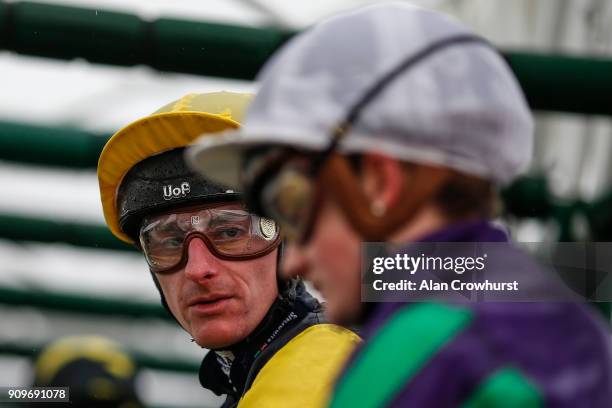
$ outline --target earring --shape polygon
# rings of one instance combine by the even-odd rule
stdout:
[[[386,209],[386,205],[380,200],[375,200],[371,205],[370,209],[371,213],[377,217],[381,217],[385,215]]]

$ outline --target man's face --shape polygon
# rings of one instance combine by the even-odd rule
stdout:
[[[219,348],[234,344],[242,340],[252,332],[263,318],[278,295],[276,275],[277,249],[266,255],[258,258],[239,261],[219,259],[211,253],[201,238],[195,237],[188,243],[188,258],[185,267],[173,273],[156,275],[169,307],[173,314],[200,346],[208,348]]]

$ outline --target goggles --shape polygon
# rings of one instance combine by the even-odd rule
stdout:
[[[320,194],[316,176],[312,171],[312,167],[304,160],[291,160],[299,156],[293,155],[284,148],[278,148],[270,151],[263,156],[256,156],[248,162],[243,174],[250,174],[255,176],[252,180],[243,180],[246,191],[257,192],[256,194],[247,194],[245,198],[249,207],[259,214],[263,214],[277,221],[283,228],[283,233],[286,238],[292,241],[306,242],[310,234]]]
[[[246,260],[263,256],[274,250],[280,243],[279,229],[274,221],[248,212],[239,203],[215,207],[205,206],[185,208],[175,212],[144,217],[139,234],[139,241],[146,260],[152,272],[159,273],[171,273],[185,266],[187,259],[189,243],[195,237],[200,238],[214,256],[226,260]]]

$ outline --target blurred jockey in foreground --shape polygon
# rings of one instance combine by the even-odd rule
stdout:
[[[529,163],[532,150],[533,120],[516,80],[496,49],[458,23],[440,14],[399,3],[384,3],[334,17],[295,37],[270,60],[258,77],[261,88],[248,111],[243,129],[200,141],[188,154],[189,162],[212,179],[243,191],[250,210],[278,221],[291,242],[284,258],[284,273],[310,279],[328,301],[326,312],[335,322],[363,324],[365,344],[354,355],[335,388],[331,407],[612,407],[610,335],[587,305],[567,302],[473,302],[361,303],[360,244],[364,241],[382,241],[410,248],[416,242],[502,243],[508,235],[491,224],[496,202],[496,188],[513,180]],[[518,279],[540,269],[518,250],[511,259],[526,267],[513,270],[492,259],[486,272]],[[538,293],[557,290],[542,281],[531,282]]]

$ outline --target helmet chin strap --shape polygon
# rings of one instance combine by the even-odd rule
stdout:
[[[297,295],[297,287],[300,279],[295,278],[287,279],[282,277],[280,272],[281,270],[282,261],[284,250],[284,243],[282,240],[278,247],[276,269],[277,283],[279,294],[278,292],[279,298],[287,300],[292,303],[296,299]]]
[[[176,322],[182,328],[186,331],[188,332],[181,324],[171,311],[168,305],[161,287],[158,280],[154,273],[150,271],[151,276],[160,296],[161,303],[162,305]]]

